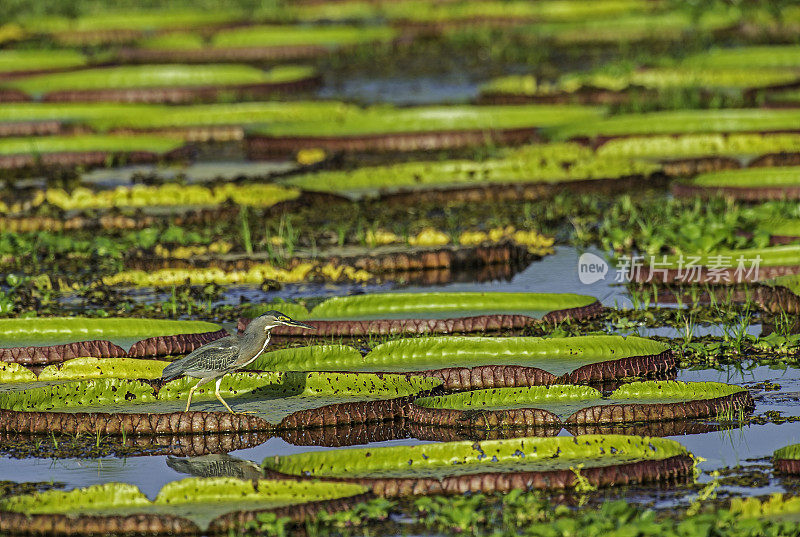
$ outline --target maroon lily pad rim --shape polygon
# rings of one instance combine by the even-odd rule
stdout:
[[[779,459],[775,458],[773,462],[774,467],[777,472],[784,474],[796,475],[800,474],[800,459]]]
[[[34,366],[58,364],[71,359],[82,357],[105,358],[121,358],[126,357],[135,358],[152,357],[188,353],[203,345],[229,335],[225,329],[212,332],[158,336],[143,339],[137,342],[127,352],[122,348],[107,340],[101,340],[81,341],[58,345],[13,347],[0,349],[0,362],[13,363],[29,366]]]
[[[95,515],[80,515],[76,517],[60,514],[30,514],[6,511],[0,511],[0,532],[7,534],[68,536],[89,535],[178,535],[223,534],[242,527],[266,513],[274,513],[277,518],[289,518],[291,522],[298,523],[316,515],[320,511],[332,512],[346,509],[373,498],[373,494],[368,492],[349,497],[327,500],[315,501],[269,509],[230,512],[219,516],[210,522],[208,529],[204,532],[193,522],[186,518],[171,515],[145,514],[99,516]]]
[[[705,418],[713,418],[724,412],[751,411],[755,406],[751,395],[746,389],[727,396],[705,399],[698,399],[673,403],[660,403],[646,404],[640,403],[602,404],[580,409],[563,420],[550,411],[538,408],[533,403],[530,407],[504,410],[454,409],[430,408],[411,403],[407,416],[410,421],[428,425],[477,428],[538,427],[551,428],[570,425],[619,424],[670,421]]]
[[[608,360],[582,366],[571,372],[559,377],[540,368],[514,365],[487,365],[470,368],[464,367],[456,367],[435,369],[412,373],[443,379],[443,389],[450,391],[459,391],[494,388],[562,384],[586,384],[607,382],[626,377],[638,377],[651,378],[676,370],[677,362],[671,349],[658,354],[628,357],[614,360]]]
[[[270,82],[251,84],[216,85],[200,86],[171,86],[136,88],[119,88],[55,91],[44,94],[41,101],[48,102],[111,102],[134,103],[158,103],[181,104],[196,102],[200,100],[216,101],[223,95],[233,94],[238,98],[247,98],[264,97],[276,93],[305,91],[316,88],[322,81],[321,75],[315,74],[296,80],[281,82]]]
[[[704,199],[716,197],[722,197],[731,198],[739,200],[752,201],[767,200],[800,199],[800,186],[772,187],[750,187],[700,186],[679,182],[673,184],[671,188],[672,194],[678,197],[700,197]]]
[[[562,490],[574,487],[578,479],[576,473],[569,469],[557,470],[499,473],[483,473],[468,475],[446,477],[442,479],[430,478],[353,478],[314,476],[313,479],[335,482],[350,482],[370,486],[375,495],[385,497],[398,497],[431,494],[459,494],[467,492],[507,492],[515,489],[530,490]],[[652,481],[675,480],[690,474],[693,468],[693,461],[689,455],[677,455],[666,459],[638,461],[629,463],[580,469],[580,476],[590,484],[597,487],[638,484]],[[298,476],[265,469],[266,478],[287,479],[297,479]]]
[[[520,330],[541,323],[557,324],[569,320],[581,320],[590,318],[601,314],[605,308],[599,301],[594,301],[590,305],[554,310],[549,312],[539,319],[523,315],[507,314],[495,314],[437,319],[379,319],[359,321],[347,320],[308,320],[307,324],[315,327],[316,331],[312,335],[300,328],[280,326],[274,329],[272,333],[276,336],[285,337],[316,337],[321,336],[352,337],[378,334],[382,335],[409,334],[441,334],[514,330]],[[239,332],[243,331],[252,319],[239,317],[237,328]]]
[[[327,136],[281,136],[251,135],[246,138],[246,152],[250,160],[258,160],[289,156],[302,149],[322,149],[334,152],[404,151],[450,149],[485,145],[489,141],[506,145],[527,143],[540,140],[537,127],[524,127],[523,128],[491,129],[438,130],[419,132],[380,133],[359,135]]]

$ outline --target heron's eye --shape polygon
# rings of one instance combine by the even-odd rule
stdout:
[[[280,316],[279,319],[281,321],[289,321],[290,319],[286,316]]]

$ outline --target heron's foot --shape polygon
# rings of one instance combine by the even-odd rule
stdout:
[[[241,414],[254,415],[258,413],[256,411],[244,410],[240,410],[242,411],[238,411],[234,412],[237,414]]]

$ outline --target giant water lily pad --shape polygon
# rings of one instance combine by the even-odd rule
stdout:
[[[0,319],[0,347],[8,348],[13,346],[34,345],[50,345],[103,338],[111,341],[131,344],[143,338],[159,336],[211,332],[221,329],[217,324],[201,321],[181,321],[135,318],[101,318],[57,317],[33,318]]]
[[[726,413],[733,417],[753,407],[753,401],[747,390],[738,386],[709,382],[688,383],[671,381],[650,381],[625,384],[607,397],[592,387],[566,385],[487,389],[416,399],[409,412],[409,418],[416,422],[437,425],[483,427],[557,426],[563,423],[575,424],[641,422],[694,418],[714,418]]]
[[[314,71],[305,68],[301,69],[281,67],[268,71],[245,65],[230,65],[221,64],[200,66],[186,65],[154,65],[105,67],[60,73],[44,74],[21,78],[5,82],[3,86],[18,89],[30,94],[38,95],[56,91],[62,92],[92,90],[167,87],[229,86],[278,82],[310,76]]]
[[[777,471],[788,474],[800,474],[800,444],[793,444],[779,449],[774,452],[773,457],[774,465]]]
[[[216,533],[238,527],[259,512],[273,511],[296,520],[301,519],[311,511],[300,507],[304,504],[363,497],[366,488],[356,484],[280,480],[260,480],[255,484],[251,481],[225,477],[211,478],[190,478],[166,484],[152,502],[136,486],[122,483],[109,483],[68,491],[52,490],[30,495],[15,496],[1,501],[0,531],[38,530],[45,533],[58,522],[65,522],[95,534],[116,533],[115,528],[124,527],[123,520],[135,527],[135,534],[175,533],[182,534],[205,532]],[[297,516],[290,515],[289,505],[297,510]],[[19,513],[31,518],[15,517],[12,513]],[[336,507],[336,502],[330,502],[327,508]],[[29,523],[25,528],[20,524],[25,522]]]
[[[294,371],[373,371],[403,373],[425,371],[442,379],[447,389],[463,389],[557,383],[559,379],[569,383],[607,380],[629,376],[644,376],[667,372],[675,367],[668,345],[644,338],[600,335],[564,338],[512,337],[463,337],[455,336],[400,339],[379,345],[365,356],[349,353],[333,354],[329,356],[287,353],[270,359],[270,368]]]
[[[416,376],[343,373],[234,373],[223,378],[220,393],[238,411],[246,411],[250,414],[229,414],[214,396],[214,383],[207,384],[196,391],[190,412],[183,412],[190,387],[196,383],[195,379],[184,378],[173,381],[158,390],[143,381],[109,378],[71,382],[0,394],[0,426],[0,430],[33,433],[52,431],[71,433],[98,430],[106,434],[166,434],[268,430],[275,428],[309,427],[394,419],[403,416],[406,397],[418,395],[440,385],[441,380]]]
[[[67,318],[32,318],[0,320],[0,331],[3,341],[0,345],[0,360],[5,362],[38,365],[57,363],[80,357],[108,358],[158,356],[187,353],[202,345],[228,334],[217,325],[200,321],[181,321],[115,318],[92,319],[71,317]],[[130,348],[127,352],[120,345]]]
[[[641,268],[631,271],[631,277],[633,281],[680,282],[695,284],[736,284],[761,281],[798,272],[800,265],[800,244],[787,244],[787,245],[731,250],[719,250],[715,252],[693,255],[670,255],[659,258],[650,270]]]
[[[428,293],[383,293],[330,298],[319,304],[310,313],[297,304],[290,306],[299,319],[310,321],[317,329],[314,335],[350,336],[367,334],[481,332],[506,329],[521,329],[542,319],[552,321],[589,316],[599,311],[602,305],[592,296],[565,293],[469,293],[432,292]],[[280,305],[251,306],[245,313],[253,318],[271,309],[280,309]],[[289,327],[282,327],[274,333],[284,335],[308,335],[308,333]]]
[[[719,195],[748,200],[773,199],[797,199],[800,195],[800,166],[782,166],[771,168],[758,167],[745,169],[727,170],[702,174],[684,183],[676,184],[674,190],[676,195],[687,196],[704,195],[702,196]]]
[[[405,446],[337,450],[271,457],[263,461],[264,468],[275,475],[294,476],[337,481],[353,481],[370,485],[376,493],[389,496],[466,491],[470,490],[501,491],[517,488],[528,489],[560,489],[572,487],[578,480],[577,473],[594,485],[628,484],[687,475],[693,465],[686,449],[675,441],[657,438],[613,435],[588,435],[579,437],[523,438],[477,442],[458,442]]]
[[[507,313],[516,313],[541,318],[545,313],[555,310],[584,307],[596,302],[596,298],[590,296],[567,293],[526,293],[435,292],[431,293],[390,293],[328,298],[312,310],[308,318],[321,320],[330,319],[398,319],[411,317],[428,318],[443,318],[459,316]]]

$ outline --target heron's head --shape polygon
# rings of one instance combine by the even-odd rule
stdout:
[[[248,331],[261,331],[268,332],[277,326],[283,325],[288,326],[293,326],[302,328],[315,330],[316,328],[307,324],[291,319],[290,317],[278,311],[272,310],[261,315],[253,320],[247,328]]]

